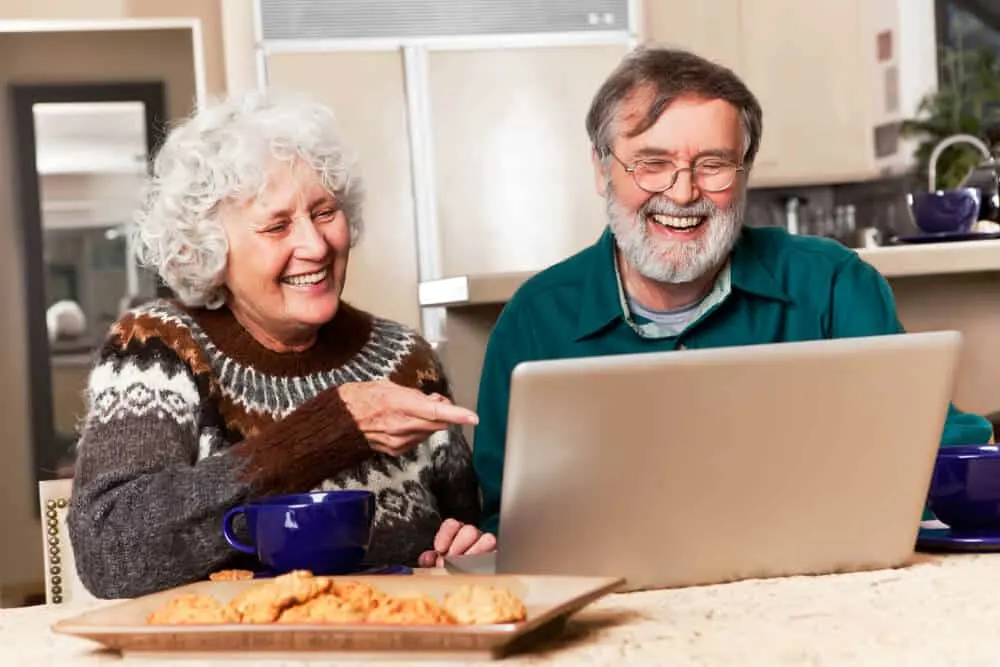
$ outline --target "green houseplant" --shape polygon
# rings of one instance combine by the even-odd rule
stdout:
[[[928,176],[929,158],[934,147],[942,140],[955,134],[971,134],[981,139],[991,148],[1000,141],[1000,64],[995,53],[989,49],[961,50],[946,49],[941,52],[941,71],[939,88],[922,99],[915,118],[904,121],[900,130],[903,136],[921,139],[915,154],[915,173],[918,183],[926,184]],[[972,169],[983,160],[982,154],[973,146],[958,144],[944,150],[937,163],[937,190],[957,187]]]

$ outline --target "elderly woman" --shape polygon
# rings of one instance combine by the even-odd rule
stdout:
[[[171,132],[158,155],[134,229],[139,259],[156,269],[178,300],[150,302],[123,315],[108,334],[88,383],[89,408],[78,447],[73,495],[68,522],[78,570],[85,587],[100,597],[134,596],[198,580],[219,569],[250,566],[224,542],[220,520],[227,509],[257,497],[318,489],[367,488],[377,494],[370,563],[435,565],[443,554],[478,553],[495,549],[495,539],[474,529],[480,510],[478,490],[460,425],[476,423],[476,414],[451,403],[447,381],[430,346],[412,329],[353,308],[341,300],[351,247],[361,231],[361,188],[343,150],[331,112],[309,100],[256,93],[206,108]]]

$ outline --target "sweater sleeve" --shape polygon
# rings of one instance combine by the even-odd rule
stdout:
[[[276,423],[232,447],[219,449],[220,429],[205,426],[202,417],[210,381],[159,338],[153,337],[119,346],[110,339],[91,374],[88,389],[89,408],[79,441],[68,527],[81,580],[90,592],[104,598],[132,597],[203,579],[239,555],[223,539],[221,521],[225,511],[255,496],[311,489],[326,477],[353,466],[372,454],[334,388],[324,391]]]
[[[465,523],[476,524],[479,520],[482,508],[478,482],[473,468],[471,451],[461,426],[452,425],[449,429],[435,433],[428,440],[432,460],[430,488],[435,498],[441,519],[453,518]],[[452,387],[441,361],[428,342],[417,335],[411,356],[417,367],[415,384],[426,394],[437,393],[454,402]],[[395,378],[404,384],[411,384],[405,378]]]

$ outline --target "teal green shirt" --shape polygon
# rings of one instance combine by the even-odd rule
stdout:
[[[523,361],[621,354],[892,334],[902,332],[891,289],[885,279],[851,250],[829,239],[791,235],[779,228],[745,228],[730,258],[730,291],[677,336],[662,338],[641,337],[625,319],[615,270],[614,239],[607,230],[594,245],[530,278],[516,293],[501,313],[488,343],[478,396],[479,424],[475,433],[473,460],[483,493],[483,530],[497,532],[500,505],[511,371]],[[993,428],[984,417],[961,412],[950,405],[941,445],[988,443]]]

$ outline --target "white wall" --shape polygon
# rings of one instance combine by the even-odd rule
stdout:
[[[900,30],[898,46],[899,60],[906,65],[900,77],[900,96],[902,108],[914,113],[923,96],[937,89],[937,70],[938,64],[936,39],[935,0],[895,0],[898,6]]]
[[[938,85],[938,64],[936,35],[935,4],[934,0],[894,0],[898,5],[900,32],[898,43],[898,57],[904,65],[900,72],[900,105],[907,118],[914,117],[920,103],[924,96],[936,90]],[[909,156],[915,152],[920,140],[915,138],[901,141],[901,151]]]

